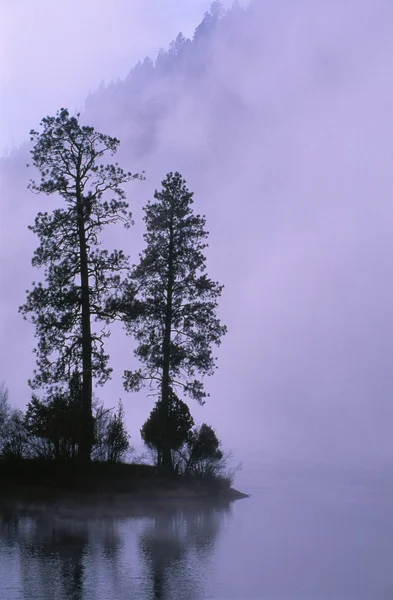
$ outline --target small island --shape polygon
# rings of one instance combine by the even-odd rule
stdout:
[[[230,477],[201,477],[188,475],[165,475],[159,472],[156,467],[144,464],[91,462],[87,465],[83,465],[53,461],[31,460],[26,459],[21,461],[8,461],[0,463],[0,505],[7,503],[21,503],[60,502],[87,506],[91,504],[129,506],[166,503],[177,504],[196,502],[207,502],[215,504],[226,504],[249,496],[232,488]]]
[[[214,427],[205,423],[196,426],[186,399],[190,399],[202,406],[210,395],[205,389],[205,377],[213,375],[217,367],[212,348],[219,345],[227,330],[218,317],[217,309],[223,286],[207,276],[205,251],[208,235],[205,216],[195,212],[193,196],[180,172],[169,172],[144,208],[145,242],[137,264],[131,266],[127,255],[121,248],[110,251],[102,247],[102,232],[119,225],[129,229],[134,224],[123,187],[131,181],[145,179],[144,175],[124,171],[117,163],[103,164],[104,156],[116,154],[120,141],[80,123],[80,115],[73,116],[62,107],[55,116],[42,119],[40,131],[30,130],[32,165],[41,179],[31,179],[29,188],[37,194],[54,196],[62,205],[51,212],[39,212],[29,229],[39,238],[39,245],[33,254],[32,263],[42,274],[26,293],[26,302],[18,308],[25,320],[34,325],[37,343],[34,349],[36,366],[29,384],[33,392],[25,411],[10,407],[6,383],[0,384],[0,497],[37,499],[50,498],[126,498],[141,501],[198,499],[231,500],[247,497],[232,488],[233,474],[228,468],[229,455],[223,451]],[[120,322],[126,334],[135,340],[129,368],[122,371],[125,392],[138,392],[144,389],[157,400],[139,432],[151,459],[130,460],[131,448],[123,403],[119,401],[117,410],[99,402],[95,391],[113,377],[105,344],[115,321]],[[124,353],[128,358],[128,346],[124,340]]]

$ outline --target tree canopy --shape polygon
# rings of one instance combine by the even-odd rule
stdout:
[[[125,372],[125,386],[127,390],[139,390],[142,386],[152,384],[159,387],[165,397],[169,394],[169,386],[179,388],[202,404],[207,395],[201,377],[215,373],[216,361],[212,351],[212,345],[220,345],[222,336],[226,333],[226,326],[222,325],[217,315],[216,309],[223,287],[209,278],[206,273],[205,241],[208,236],[205,226],[205,217],[193,213],[193,194],[187,189],[185,181],[179,173],[169,173],[162,183],[163,189],[154,193],[155,202],[148,202],[145,208],[145,220],[147,231],[145,235],[146,248],[140,256],[140,262],[133,270],[125,285],[124,304],[126,308],[124,319],[126,330],[140,343],[134,353],[143,366],[137,370]],[[139,312],[134,310],[135,302],[139,303]],[[127,306],[130,315],[127,319]]]

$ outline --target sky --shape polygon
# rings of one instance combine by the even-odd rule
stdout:
[[[225,286],[219,313],[229,332],[219,350],[219,369],[207,386],[212,396],[204,408],[192,407],[194,418],[214,424],[223,440],[244,462],[294,459],[329,464],[374,466],[391,462],[393,454],[393,208],[393,81],[391,73],[393,4],[388,0],[333,0],[329,3],[283,0],[279,3],[255,2],[255,10],[236,39],[218,37],[210,50],[210,70],[194,84],[170,77],[146,86],[138,99],[120,98],[115,123],[106,104],[100,104],[106,133],[120,135],[124,149],[118,157],[129,168],[129,148],[140,133],[130,107],[143,110],[159,97],[165,109],[154,127],[154,146],[138,161],[133,159],[132,171],[146,169],[147,181],[132,184],[129,197],[137,223],[131,240],[120,232],[108,239],[111,245],[123,243],[132,254],[141,238],[140,209],[168,170],[181,169],[195,195],[198,210],[206,213],[210,240],[208,271]],[[73,32],[71,45],[52,33],[52,41],[59,42],[58,53],[34,46],[25,8],[16,2],[2,3],[18,25],[16,39],[8,34],[8,45],[18,49],[6,70],[16,77],[9,89],[7,128],[19,134],[60,104],[79,102],[101,81],[125,75],[137,59],[169,43],[179,30],[190,34],[207,6],[203,3],[174,3],[165,1],[118,4],[134,11],[132,43],[105,29],[108,16],[100,12],[101,34],[99,42]],[[0,219],[3,227],[0,245],[2,260],[0,283],[2,288],[1,326],[7,345],[0,348],[1,379],[5,379],[16,402],[22,407],[28,392],[26,381],[33,367],[33,335],[16,311],[33,276],[29,263],[36,243],[26,227],[50,200],[25,195],[27,180],[22,158],[7,164]],[[151,407],[144,395],[125,395],[120,384],[122,368],[129,368],[130,344],[116,331],[108,346],[117,375],[100,395],[107,404],[122,396],[134,440]],[[91,43],[101,50],[101,59],[88,68],[74,57]],[[22,72],[20,65],[31,52],[40,58]],[[64,57],[61,70],[58,63],[65,49],[73,56],[72,70]],[[32,86],[34,67],[40,78],[40,86]],[[180,22],[168,24],[172,9]],[[52,77],[48,79],[45,59],[51,63]],[[128,31],[123,13],[118,27]],[[147,7],[155,6],[155,18]]]
[[[154,58],[161,47],[167,47],[181,30],[185,36],[190,36],[210,5],[210,0],[117,0],[110,2],[91,0],[69,0],[66,4],[43,0],[0,0],[0,154],[28,138],[28,132],[47,114],[51,114],[61,106],[82,108],[87,94],[96,90],[102,80],[106,83],[126,76],[131,66],[148,55]],[[224,0],[223,5],[228,7],[232,2]]]

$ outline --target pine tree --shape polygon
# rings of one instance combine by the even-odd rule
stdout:
[[[125,390],[138,390],[145,385],[154,385],[158,388],[165,415],[169,413],[171,388],[181,388],[183,392],[203,405],[206,394],[201,377],[214,374],[216,360],[212,353],[212,344],[219,345],[227,328],[220,323],[216,313],[217,301],[224,287],[209,279],[206,273],[205,241],[208,235],[205,229],[205,217],[195,214],[192,209],[193,197],[181,175],[177,172],[168,174],[162,185],[162,191],[155,191],[155,202],[148,202],[144,210],[147,232],[144,237],[147,246],[125,287],[124,302],[129,308],[129,316],[124,316],[126,331],[135,337],[139,345],[135,352],[136,357],[143,363],[143,367],[133,372],[125,371]],[[170,469],[170,451],[168,447],[163,450],[163,465]],[[139,309],[135,310],[135,303],[139,303]]]
[[[42,132],[31,131],[33,165],[39,169],[41,176],[40,182],[31,181],[29,186],[32,192],[60,196],[64,202],[63,208],[55,208],[52,213],[38,213],[34,225],[29,227],[39,237],[40,243],[33,256],[32,266],[45,269],[45,283],[33,283],[33,289],[27,292],[27,302],[19,308],[26,319],[28,314],[35,327],[38,344],[35,350],[37,366],[30,384],[33,389],[63,387],[70,381],[71,373],[75,371],[81,372],[82,400],[82,433],[79,445],[79,456],[82,461],[89,461],[93,440],[92,398],[93,380],[102,385],[109,379],[111,371],[104,349],[104,339],[110,334],[105,325],[110,317],[106,309],[111,294],[120,284],[121,272],[128,268],[128,257],[120,250],[108,251],[100,248],[100,233],[110,224],[121,223],[128,228],[132,223],[122,184],[143,176],[123,171],[117,164],[103,164],[106,155],[115,155],[120,140],[97,132],[91,127],[79,125],[79,115],[71,117],[67,109],[60,109],[55,117],[46,117],[41,121]],[[94,330],[92,319],[103,323],[102,328]]]

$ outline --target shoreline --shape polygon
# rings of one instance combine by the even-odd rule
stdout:
[[[200,490],[191,488],[177,487],[169,488],[158,488],[149,490],[121,491],[112,491],[104,489],[90,491],[68,488],[59,488],[55,487],[18,484],[19,485],[2,485],[0,492],[0,507],[9,500],[24,500],[28,502],[55,501],[78,501],[82,503],[99,502],[127,501],[133,503],[159,503],[204,501],[209,502],[231,502],[242,499],[246,499],[251,496],[233,488],[219,492],[207,489]]]
[[[57,463],[50,461],[41,461],[25,460],[18,463],[0,464],[0,506],[11,501],[32,503],[65,501],[73,504],[78,503],[82,505],[102,503],[139,504],[143,503],[156,504],[168,504],[200,502],[219,503],[230,503],[236,500],[248,498],[250,496],[233,488],[229,479],[221,478],[207,478],[183,475],[165,476],[150,465],[141,465],[129,463],[110,464],[106,463],[90,463],[84,466],[70,463]]]

